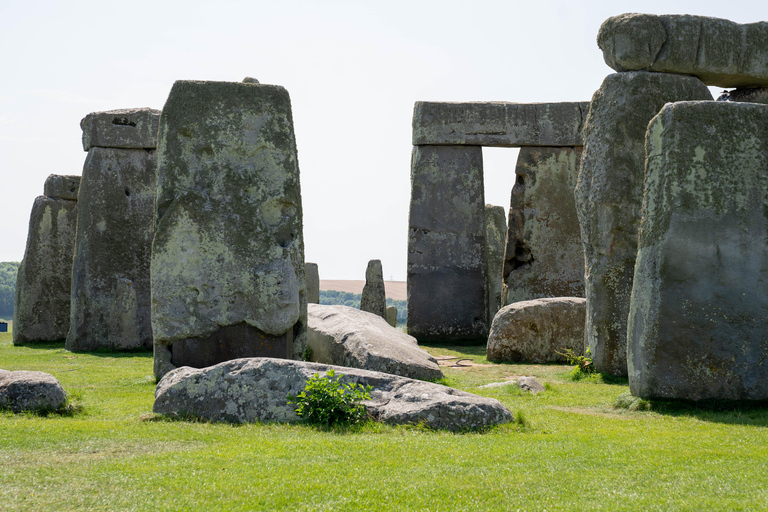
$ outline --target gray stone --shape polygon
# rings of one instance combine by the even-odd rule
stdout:
[[[318,264],[306,262],[305,265],[305,269],[307,292],[307,302],[310,303],[319,304],[320,300],[319,278],[319,273]]]
[[[507,381],[490,383],[479,387],[482,389],[495,388],[502,388],[511,386],[515,386],[524,391],[534,394],[544,391],[546,388],[533,377],[517,377],[519,378]]]
[[[54,411],[62,408],[66,402],[67,396],[63,388],[56,378],[49,374],[37,371],[12,371],[0,370],[0,409],[9,409],[14,412],[33,411]]]
[[[722,95],[716,99],[718,101],[744,102],[764,104],[768,104],[768,88],[764,87],[758,87],[754,88],[737,88],[730,91],[724,91]]]
[[[397,327],[397,319],[398,311],[396,306],[388,306],[386,309],[387,317],[386,319],[387,323],[393,327]]]
[[[643,211],[628,330],[629,384],[633,395],[645,398],[768,400],[768,346],[765,333],[768,322],[768,167],[768,106],[745,103],[684,102],[666,105],[649,125],[647,142],[648,154]]]
[[[154,230],[153,208],[155,199],[156,155],[154,150],[92,147],[86,159],[79,193],[77,229],[72,275],[70,327],[65,347],[72,351],[83,351],[101,348],[119,349],[152,348],[152,332],[150,320],[150,259]],[[127,318],[135,318],[137,325],[126,324]],[[127,288],[124,279],[132,284]]]
[[[537,146],[582,146],[582,125],[588,109],[588,102],[523,104],[504,102],[416,102],[414,107],[412,139],[414,145],[462,145],[508,147]]]
[[[250,77],[246,77],[241,81],[244,83],[259,84],[260,82],[256,78]]]
[[[71,274],[78,212],[77,201],[40,196],[35,200],[30,217],[28,235],[24,257],[19,266],[16,282],[13,325],[13,343],[19,344],[31,341],[52,341],[66,338],[70,322]],[[50,176],[46,182],[46,190],[53,191],[49,183],[66,181]]]
[[[584,352],[584,329],[586,306],[586,299],[574,297],[560,297],[538,299],[511,304],[501,309],[494,318],[487,344],[487,359],[494,361],[537,363],[566,362],[566,358],[557,353],[569,349],[580,355]]]
[[[90,113],[80,123],[83,133],[82,139],[84,151],[88,151],[94,147],[133,149],[140,149],[157,148],[158,125],[161,111],[149,108],[132,108]]]
[[[157,196],[155,208],[157,230],[153,245],[151,269],[152,318],[155,346],[155,374],[159,377],[176,366],[207,366],[237,357],[266,356],[302,359],[306,346],[306,281],[299,171],[289,92],[280,86],[251,83],[176,81],[163,110],[159,133]]]
[[[504,207],[485,204],[485,228],[486,250],[485,254],[487,302],[488,306],[488,326],[492,322],[493,318],[502,305],[502,293],[505,243],[507,227]]]
[[[51,174],[46,180],[44,187],[44,195],[50,198],[53,198],[77,201],[79,188],[81,177],[70,175],[55,175]]]
[[[515,169],[516,181],[511,193],[508,228],[504,261],[503,279],[507,287],[507,296],[505,304],[545,297],[584,297],[584,262],[580,231],[573,192],[577,182],[581,155],[581,148],[521,148]]]
[[[585,260],[585,294],[587,299],[586,344],[590,349],[596,370],[618,376],[627,376],[626,351],[627,320],[637,247],[637,237],[642,199],[642,188],[645,166],[645,133],[649,122],[667,102],[690,100],[712,100],[709,90],[697,78],[661,73],[633,72],[610,74],[593,97],[584,132],[585,145],[582,156],[581,168],[575,194]]]
[[[477,146],[416,146],[413,150],[412,159],[407,278],[407,332],[420,340],[478,339],[487,337],[488,326],[486,303],[484,193],[482,159],[482,148]]]
[[[311,350],[311,360],[315,362],[378,371],[423,380],[439,380],[443,375],[436,360],[425,351],[419,347],[415,338],[393,327],[377,315],[346,306],[321,305],[311,304],[308,308],[308,345]]]
[[[601,26],[597,40],[607,64],[617,71],[629,71],[640,70],[696,76],[708,85],[724,87],[768,86],[768,22],[738,24],[727,20],[700,16],[676,15],[623,14],[608,19]]]
[[[385,319],[387,318],[386,305],[386,294],[383,277],[382,265],[380,260],[369,260],[366,272],[366,282],[362,291],[361,298],[360,309],[377,315]]]
[[[250,358],[224,362],[208,368],[198,369],[183,367],[168,373],[158,384],[155,394],[154,412],[179,417],[189,417],[236,423],[249,422],[294,422],[299,420],[294,405],[288,404],[286,397],[290,394],[295,395],[304,389],[307,380],[315,374],[324,375],[331,369],[343,376],[341,381],[372,386],[371,399],[364,402],[369,415],[378,421],[389,424],[423,424],[431,428],[457,431],[482,428],[512,421],[513,417],[509,410],[497,400],[478,396],[441,385],[372,371],[312,363],[269,358]]]

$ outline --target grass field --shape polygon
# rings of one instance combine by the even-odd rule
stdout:
[[[9,334],[0,334],[0,368],[48,371],[59,379],[81,410],[70,416],[0,413],[0,510],[615,510],[768,510],[768,410],[761,408],[708,409],[661,403],[659,411],[630,412],[612,407],[617,397],[627,391],[626,383],[608,384],[597,381],[570,381],[567,366],[495,365],[445,370],[449,385],[499,399],[526,420],[526,425],[509,425],[483,433],[454,434],[407,427],[368,425],[358,430],[322,430],[303,425],[233,425],[167,421],[151,415],[154,387],[151,353],[69,353],[60,344],[14,347]],[[537,396],[475,387],[516,375],[535,375],[550,388]],[[436,346],[425,347],[434,355],[454,355],[486,365],[484,348]]]

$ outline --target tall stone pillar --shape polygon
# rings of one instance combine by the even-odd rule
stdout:
[[[370,260],[366,270],[366,282],[362,291],[360,309],[380,316],[386,320],[387,318],[386,294],[383,277],[382,265],[380,260]]]
[[[318,264],[307,262],[305,265],[305,269],[307,288],[307,302],[312,303],[319,304],[319,271]]]
[[[504,254],[507,226],[505,209],[501,206],[485,204],[486,248],[486,281],[488,312],[488,325],[490,326],[496,313],[503,306],[502,299]]]
[[[306,347],[307,306],[301,201],[298,161],[289,94],[282,86],[260,84],[250,80],[246,83],[195,81],[176,81],[169,95],[160,122],[158,157],[157,199],[155,205],[156,232],[151,262],[152,310],[156,377],[178,366],[206,367],[233,358],[264,356],[301,359]]]
[[[482,153],[481,146],[414,146],[412,157],[407,281],[408,293],[407,329],[409,334],[421,340],[482,339],[488,335],[485,248],[485,219]]]

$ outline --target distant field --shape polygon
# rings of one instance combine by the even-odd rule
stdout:
[[[320,280],[320,290],[332,290],[352,293],[357,294],[361,293],[365,284],[365,280]],[[394,300],[407,300],[406,281],[385,281],[386,296]]]

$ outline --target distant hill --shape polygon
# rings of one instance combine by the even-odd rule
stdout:
[[[343,305],[360,309],[361,293],[356,294],[349,292],[330,290],[320,290],[320,304],[327,305]],[[399,323],[405,323],[407,313],[406,300],[394,300],[387,297],[386,302],[387,306],[393,306],[397,307],[398,313],[397,318]]]

